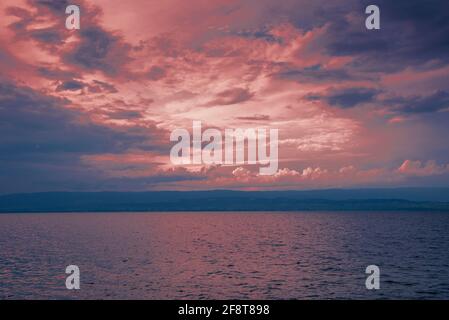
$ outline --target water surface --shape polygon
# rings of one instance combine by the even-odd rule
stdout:
[[[202,213],[102,213],[0,214],[0,299],[79,299],[314,299],[350,298],[355,299],[388,298],[422,299],[449,298],[449,213],[404,212],[396,213],[353,212],[231,213],[206,212]],[[379,265],[381,272],[381,289],[376,291],[365,289],[365,267],[371,264]],[[78,265],[81,271],[81,290],[67,290],[65,286],[65,267],[71,264]]]

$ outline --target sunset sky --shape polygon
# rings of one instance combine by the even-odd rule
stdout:
[[[97,0],[93,1],[1,0],[0,5],[0,193],[48,191],[114,191],[226,189],[257,190],[415,186],[449,186],[449,1],[420,1],[292,0],[156,0]],[[201,121],[205,128],[279,128],[279,171],[273,176],[260,176],[258,166],[216,166],[194,165],[176,166],[170,163],[170,132],[177,128],[191,129],[193,121]],[[81,7],[81,30],[66,30],[65,7],[75,3]],[[367,30],[365,9],[368,4],[377,4],[381,12],[381,30]]]

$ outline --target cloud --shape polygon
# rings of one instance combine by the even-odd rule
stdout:
[[[157,66],[152,66],[148,72],[147,75],[148,79],[154,80],[156,81],[162,79],[166,76],[166,71],[164,68]]]
[[[338,106],[344,108],[351,108],[357,106],[361,104],[372,102],[375,98],[378,93],[378,91],[374,89],[368,88],[348,88],[346,89],[340,89],[330,92],[326,98],[329,104],[333,106]]]
[[[56,91],[75,91],[80,90],[84,88],[85,84],[79,81],[74,80],[70,80],[62,83],[57,86]]]
[[[251,93],[248,89],[240,88],[231,88],[233,89],[228,89],[220,92],[217,94],[215,99],[207,103],[206,105],[210,106],[221,105],[231,105],[235,104],[242,103],[249,100],[253,97],[253,93]]]
[[[439,175],[449,173],[449,164],[442,165],[438,165],[435,160],[429,160],[424,163],[418,160],[415,161],[411,160],[405,160],[401,166],[396,170],[401,174],[412,176],[428,176]]]
[[[433,0],[426,2],[425,7],[420,0],[400,1],[381,0],[376,2],[381,11],[381,29],[374,32],[367,31],[364,27],[365,15],[356,14],[364,12],[364,8],[370,3],[366,1],[359,2],[345,15],[337,15],[328,22],[328,31],[319,41],[323,43],[330,54],[340,56],[350,55],[354,57],[352,67],[365,71],[394,72],[410,67],[417,68],[435,68],[442,63],[447,64],[449,55],[449,46],[447,46],[447,35],[449,31],[449,25],[443,22],[449,20],[449,3],[444,0]]]
[[[283,67],[281,71],[275,74],[275,76],[281,79],[290,80],[295,81],[301,83],[315,83],[335,81],[349,80],[354,79],[347,70],[341,69],[327,69],[320,65],[314,65],[316,66],[307,67],[300,69],[293,67],[289,67],[287,66]]]
[[[16,190],[56,188],[92,189],[199,188],[301,188],[412,183],[435,183],[441,175],[412,175],[413,170],[441,172],[424,162],[414,168],[409,164],[399,171],[396,159],[421,159],[425,155],[439,164],[448,162],[447,133],[448,107],[447,70],[449,65],[447,40],[449,11],[447,1],[431,0],[423,6],[420,0],[378,1],[381,11],[381,31],[365,30],[365,8],[370,2],[354,0],[316,1],[294,0],[231,1],[158,2],[78,1],[82,14],[81,30],[66,30],[64,26],[66,1],[5,1],[0,3],[2,38],[0,57],[2,93],[0,108],[0,147],[3,172]],[[170,160],[158,158],[161,154],[167,156],[169,147],[168,131],[181,127],[190,128],[192,120],[201,120],[205,127],[219,128],[261,126],[279,129],[280,171],[272,177],[258,177],[254,167],[176,168],[170,168]]]
[[[16,40],[34,40],[40,46],[49,50],[54,50],[65,42],[67,35],[64,30],[58,22],[62,22],[64,17],[60,12],[65,12],[65,7],[58,12],[51,12],[43,9],[47,8],[48,3],[37,1],[29,1],[29,3],[37,5],[37,10],[28,10],[17,6],[7,7],[5,11],[6,15],[18,18],[18,20],[8,25],[8,28],[14,32]],[[47,17],[47,26],[51,22],[50,26],[42,27],[40,22],[45,21],[44,16]],[[59,3],[63,4],[63,0]]]
[[[119,109],[117,110],[112,112],[108,114],[109,117],[113,119],[137,119],[142,117],[143,116],[141,112],[137,111],[130,110],[126,109]]]
[[[87,70],[98,70],[103,72],[108,75],[117,75],[119,71],[122,71],[126,64],[132,60],[130,57],[131,46],[123,41],[121,37],[105,30],[97,25],[83,28],[79,31],[80,41],[75,44],[64,56],[65,62],[75,65]]]
[[[118,127],[106,126],[93,122],[84,114],[71,108],[69,100],[46,95],[24,86],[20,86],[6,81],[0,81],[0,163],[2,179],[2,185],[0,192],[50,190],[72,190],[80,188],[95,188],[103,179],[99,173],[81,162],[81,157],[106,152],[119,154],[128,152],[129,149],[151,150],[164,153],[168,152],[165,141],[166,133],[152,125],[142,128],[135,127],[129,130]]]
[[[237,120],[250,121],[268,121],[270,120],[270,116],[269,115],[261,114],[256,114],[252,116],[244,116],[236,117]]]
[[[132,147],[147,146],[148,135],[152,130],[127,130],[99,125],[91,121],[81,113],[69,108],[70,100],[44,95],[35,91],[28,87],[19,86],[6,82],[0,82],[0,117],[2,122],[0,138],[2,142],[0,148],[4,152],[11,152],[10,156],[20,153],[44,152],[48,153],[57,152],[65,153],[69,152],[90,153],[110,151],[120,152]]]
[[[204,187],[206,185],[217,185],[228,188],[247,189],[252,190],[256,185],[258,189],[268,190],[273,189],[291,189],[318,188],[331,187],[336,185],[341,186],[348,186],[360,184],[371,185],[375,185],[381,181],[385,182],[388,180],[397,182],[400,177],[392,177],[392,173],[382,169],[375,169],[361,170],[351,166],[344,167],[336,170],[329,170],[325,168],[308,166],[302,169],[294,169],[285,167],[278,170],[276,174],[271,176],[265,176],[259,175],[257,170],[255,171],[245,167],[237,167],[230,172],[226,172],[224,167],[218,168],[214,168],[215,175],[204,181],[200,182],[190,181],[190,188]]]
[[[132,61],[132,46],[126,42],[119,33],[108,30],[101,26],[98,18],[102,13],[100,8],[86,1],[80,0],[77,4],[81,9],[82,28],[73,33],[65,28],[65,8],[72,3],[66,0],[55,1],[39,0],[28,0],[26,7],[11,6],[6,8],[6,15],[15,17],[19,19],[8,26],[14,33],[16,40],[34,41],[37,46],[46,50],[48,54],[57,54],[60,61],[72,69],[80,68],[84,71],[100,71],[109,76],[125,73],[127,64]]]
[[[419,96],[399,97],[386,99],[384,102],[388,104],[393,105],[395,110],[400,112],[407,113],[416,113],[414,114],[436,112],[446,110],[449,108],[449,92],[441,90],[430,95],[424,96]]]
[[[106,82],[101,81],[97,80],[94,80],[90,83],[88,83],[72,79],[70,80],[66,80],[57,82],[59,83],[56,87],[56,92],[67,91],[77,91],[87,89],[89,93],[95,94],[102,93],[117,93],[118,91],[115,86]],[[56,73],[54,77],[58,77],[59,74]],[[64,76],[62,73],[60,76]],[[86,93],[85,91],[82,92]]]
[[[294,169],[286,167],[279,169],[275,175],[269,176],[263,176],[259,175],[257,170],[252,170],[246,167],[237,167],[230,172],[226,172],[224,167],[214,169],[215,174],[204,181],[198,183],[193,180],[188,184],[190,188],[199,189],[204,188],[205,185],[218,185],[222,187],[253,190],[254,186],[261,190],[280,189],[297,189],[328,188],[356,186],[374,186],[407,185],[411,178],[417,177],[424,178],[434,176],[442,176],[449,173],[449,164],[443,165],[438,165],[435,161],[431,160],[424,163],[417,161],[406,160],[398,169],[373,168],[367,169],[362,169],[353,165],[349,165],[334,169],[330,169],[319,167],[308,166],[302,169]]]
[[[247,178],[251,177],[252,174],[251,171],[242,167],[238,167],[232,171],[232,174],[236,177],[241,179],[242,178]]]
[[[38,75],[43,77],[47,79],[65,81],[71,80],[75,78],[80,78],[79,74],[73,71],[63,70],[59,68],[56,67],[56,68],[48,66],[40,66],[36,68]]]
[[[93,80],[91,84],[89,86],[89,92],[94,93],[100,93],[104,92],[109,93],[117,93],[118,91],[115,86],[109,83],[97,80]]]
[[[65,12],[65,8],[72,3],[68,0],[61,0],[57,1],[47,0],[28,0],[29,3],[33,5],[41,8],[45,8],[51,11],[56,14],[58,14],[62,12]]]

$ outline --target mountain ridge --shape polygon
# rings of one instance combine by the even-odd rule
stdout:
[[[81,212],[140,211],[324,211],[328,210],[343,211],[390,211],[418,210],[439,211],[449,211],[449,188],[374,188],[370,189],[333,189],[311,190],[259,191],[216,190],[202,191],[156,191],[134,192],[101,191],[97,192],[49,192],[12,194],[0,195],[0,212]]]

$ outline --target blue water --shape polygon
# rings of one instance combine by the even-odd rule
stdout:
[[[0,299],[257,299],[391,299],[395,298],[416,299],[449,299],[449,213],[428,213],[422,212],[380,213],[366,212],[224,213],[126,213],[0,214]],[[81,274],[81,290],[67,290],[65,286],[65,267],[72,264],[79,266]],[[380,267],[380,290],[367,290],[365,286],[365,267],[373,264]]]

